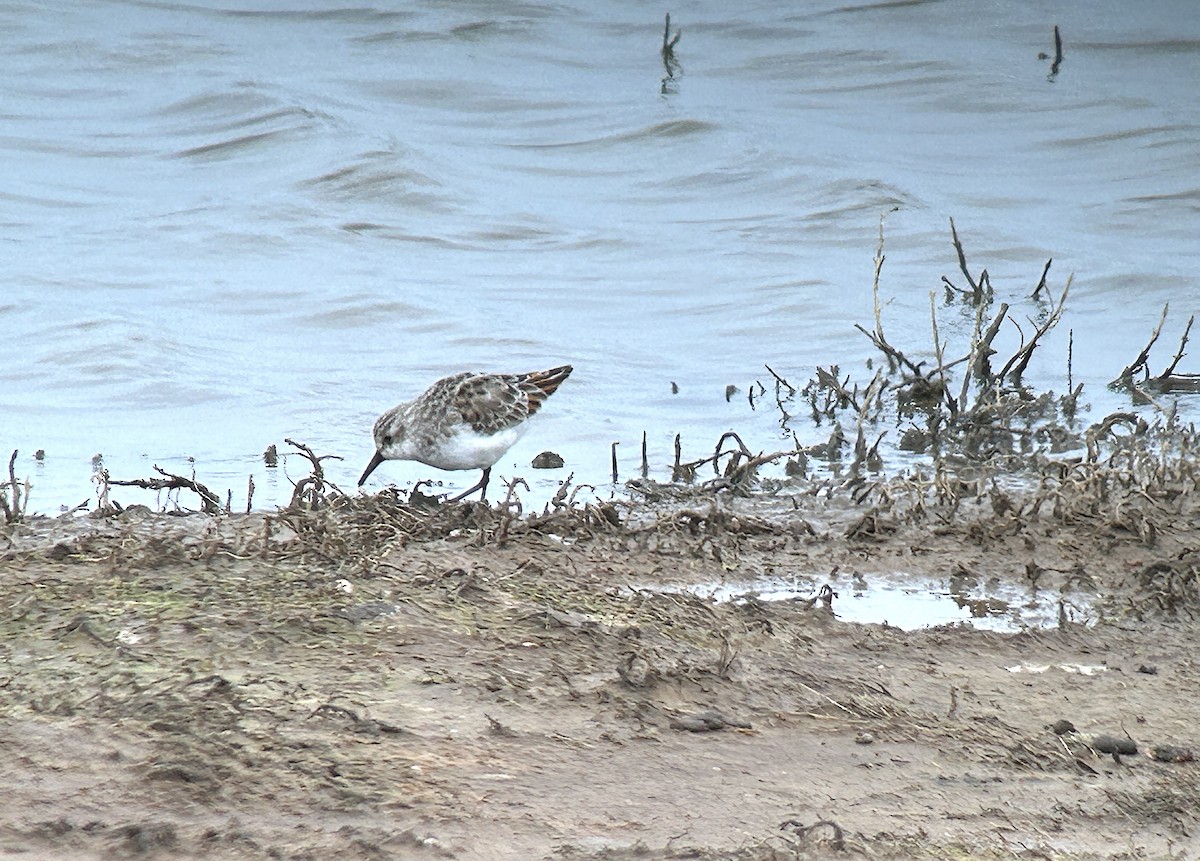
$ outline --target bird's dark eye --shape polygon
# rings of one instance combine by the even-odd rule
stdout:
[[[385,446],[390,446],[393,441],[393,436],[389,434],[383,436],[382,441]]]

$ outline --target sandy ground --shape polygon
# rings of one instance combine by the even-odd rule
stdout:
[[[1200,523],[1190,502],[1129,498],[1111,507],[1028,506],[995,495],[914,512],[819,496],[782,494],[768,504],[713,496],[513,518],[469,505],[430,514],[409,510],[383,496],[316,513],[180,518],[133,509],[117,517],[38,521],[0,533],[0,749],[5,757],[0,842],[6,856],[28,858],[435,859],[1200,858],[1200,723],[1197,606]],[[719,603],[655,587],[772,574],[811,575],[843,591],[853,579],[916,576],[1037,585],[1065,602],[1058,627],[1004,635],[957,627],[916,631],[843,622],[821,601]],[[1116,741],[1137,752],[1104,753]]]

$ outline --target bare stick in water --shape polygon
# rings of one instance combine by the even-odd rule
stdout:
[[[1041,277],[1030,298],[1037,299],[1039,296],[1041,291],[1046,288],[1046,283],[1047,275],[1052,263],[1052,258],[1050,258],[1045,265]]]
[[[670,31],[670,13],[666,12],[661,54],[666,75],[662,82],[662,91],[665,95],[668,91],[668,82],[674,78],[677,71],[681,71],[681,65],[675,56],[674,49],[678,43],[682,32],[677,30],[672,38]]]
[[[952,235],[952,240],[957,253],[960,269],[971,288],[972,295],[975,302],[980,301],[981,291],[980,286],[971,275],[968,269],[964,251],[960,240],[958,236],[953,218],[949,218]]]
[[[941,388],[941,396],[949,408],[952,416],[956,413],[956,402],[949,393],[948,383],[945,374],[944,346],[940,340],[937,321],[936,308],[936,293],[932,289],[929,293],[932,331],[934,342],[935,356],[937,360],[937,371]],[[863,416],[862,411],[860,411],[860,420]]]
[[[1158,378],[1161,381],[1166,382],[1171,376],[1179,363],[1185,355],[1185,350],[1189,335],[1191,329],[1195,319],[1193,314],[1189,319],[1182,336],[1179,348],[1174,358],[1171,363]]]
[[[677,30],[673,38],[670,36],[670,14],[668,11],[665,16],[665,24],[663,38],[662,53],[665,61],[669,57],[673,62],[674,58],[673,52],[681,37],[681,31]]]
[[[997,376],[998,380],[1003,381],[1011,371],[1014,378],[1020,378],[1024,373],[1041,338],[1056,325],[1061,318],[1072,282],[1074,276],[1069,276],[1056,306],[1048,316],[1043,324],[1037,328],[1028,343],[1022,346],[1008,361]]]
[[[1147,368],[1150,351],[1159,337],[1168,313],[1169,302],[1164,307],[1158,323],[1153,330],[1150,340],[1133,362],[1123,370],[1119,376],[1109,384],[1112,386],[1128,388],[1132,386],[1133,376],[1139,371]]]

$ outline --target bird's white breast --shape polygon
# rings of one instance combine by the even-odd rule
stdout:
[[[527,422],[522,423],[490,435],[479,434],[464,426],[456,427],[454,432],[440,440],[432,451],[423,453],[427,456],[418,459],[429,465],[444,469],[483,469],[491,466],[520,439],[527,427]]]

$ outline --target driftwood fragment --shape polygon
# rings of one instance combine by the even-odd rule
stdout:
[[[123,480],[108,479],[107,484],[115,486],[130,486],[159,491],[163,490],[184,489],[196,493],[200,498],[203,512],[212,515],[220,514],[222,510],[220,498],[208,488],[194,479],[170,473],[156,465],[152,468],[160,474],[161,478],[150,478]]]
[[[1200,374],[1188,373],[1177,373],[1178,365],[1187,354],[1186,349],[1195,315],[1190,316],[1182,334],[1179,346],[1169,365],[1158,375],[1151,377],[1149,367],[1151,350],[1159,338],[1167,318],[1169,307],[1169,302],[1164,308],[1147,344],[1133,361],[1108,385],[1113,389],[1129,391],[1137,401],[1153,402],[1146,389],[1162,394],[1200,392]],[[1141,380],[1134,380],[1140,374]]]

